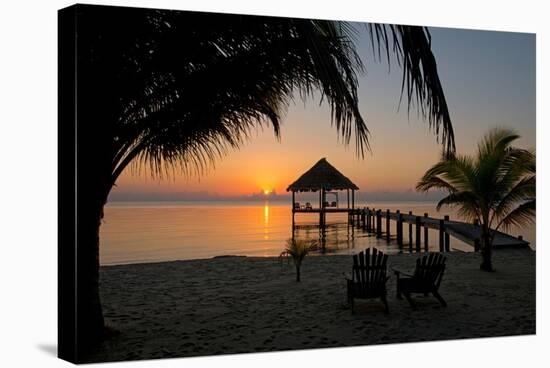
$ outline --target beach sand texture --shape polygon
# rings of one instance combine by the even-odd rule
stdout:
[[[294,265],[275,258],[226,257],[210,259],[101,267],[101,295],[107,324],[120,331],[120,335],[104,343],[89,361],[110,361],[318,348],[528,334],[535,334],[535,251],[523,249],[505,249],[494,252],[495,273],[479,272],[480,255],[475,253],[447,253],[447,269],[440,290],[449,307],[443,309],[434,297],[414,296],[419,309],[414,311],[405,300],[398,300],[395,295],[395,275],[388,282],[390,315],[385,315],[380,300],[358,301],[355,316],[345,306],[346,287],[343,273],[351,273],[352,256],[307,256],[302,267],[302,283],[296,283]],[[387,266],[411,272],[414,268],[416,254],[390,255]]]

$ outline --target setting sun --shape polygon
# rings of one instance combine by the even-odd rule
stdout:
[[[266,195],[270,194],[270,190],[266,189],[264,189],[263,193]]]

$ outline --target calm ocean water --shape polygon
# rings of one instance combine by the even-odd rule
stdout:
[[[278,256],[284,248],[286,239],[292,236],[292,220],[290,202],[245,202],[118,202],[107,204],[100,234],[100,260],[102,265],[208,258],[221,255]],[[396,253],[400,250],[395,242],[389,244],[356,228],[347,225],[347,216],[343,214],[331,214],[327,216],[328,225],[325,235],[327,254],[350,254],[367,247],[374,246],[388,253]],[[408,212],[421,215],[428,213],[434,217],[442,217],[447,214],[453,219],[458,219],[454,211],[446,209],[436,212],[434,203],[420,202],[388,202],[382,203],[370,202],[364,206]],[[320,236],[319,229],[315,225],[318,221],[318,214],[296,214],[296,221],[299,226],[295,233],[296,238],[318,240]],[[513,235],[521,235],[535,247],[535,225],[525,229],[509,231]],[[451,237],[451,246],[453,250],[472,251],[471,247]],[[430,229],[430,249],[438,250],[438,233]],[[404,243],[408,242],[408,226],[404,226]],[[409,251],[406,243],[402,251]],[[391,228],[395,234],[394,221]]]

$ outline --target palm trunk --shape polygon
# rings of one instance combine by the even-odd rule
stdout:
[[[76,192],[76,235],[76,310],[77,362],[84,362],[100,345],[105,336],[105,324],[100,296],[100,279],[99,236],[104,207],[115,180],[112,175],[113,161],[118,147],[114,142],[114,128],[119,115],[118,99],[113,90],[104,88],[112,76],[109,72],[100,71],[86,52],[86,48],[78,48],[79,63],[77,92],[78,104],[77,116],[78,121],[76,157],[77,161]]]
[[[481,248],[482,262],[480,268],[481,270],[493,272],[492,259],[492,239],[489,227],[484,223],[482,226],[482,250]]]
[[[77,349],[79,360],[85,359],[88,354],[97,347],[103,338],[105,326],[99,292],[99,233],[103,210],[104,202],[100,200],[95,200],[90,207],[84,206],[78,220],[77,279],[77,327]],[[81,202],[78,206],[82,206]]]

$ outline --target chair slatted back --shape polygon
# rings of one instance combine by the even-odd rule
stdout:
[[[417,259],[415,272],[413,277],[421,284],[429,288],[433,288],[436,290],[438,289],[442,279],[445,268],[446,257],[439,253],[428,253],[430,254],[421,258]]]
[[[369,248],[353,256],[353,272],[352,274],[353,282],[357,284],[361,293],[364,294],[370,294],[371,292],[375,292],[383,288],[386,282],[386,268],[388,256],[374,248],[373,247],[371,255],[371,248]]]

